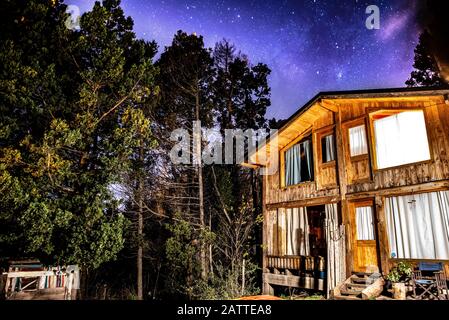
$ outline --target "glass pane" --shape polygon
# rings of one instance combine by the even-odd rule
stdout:
[[[312,143],[311,139],[307,139],[293,146],[285,152],[285,182],[286,186],[294,185],[299,183],[313,180],[313,154]]]
[[[374,126],[376,142],[377,167],[380,169],[428,160],[430,159],[430,152],[427,137],[427,133],[423,111],[408,111],[385,117],[374,121]]]
[[[349,129],[350,147],[350,155],[353,156],[367,154],[368,152],[365,125],[361,125]]]
[[[335,150],[334,137],[333,134],[322,137],[321,141],[322,153],[322,162],[325,163],[330,162],[335,160]]]
[[[356,210],[356,216],[357,236],[357,240],[373,240],[375,239],[372,207],[357,207]]]

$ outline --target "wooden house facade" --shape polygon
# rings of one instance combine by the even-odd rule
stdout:
[[[443,262],[449,275],[449,90],[417,89],[396,89],[320,93],[290,118],[269,141],[252,154],[248,165],[255,168],[276,166],[277,170],[263,176],[263,292],[271,295],[276,285],[324,290],[328,295],[336,285],[355,272],[379,272],[385,275],[396,262],[405,260],[415,263],[422,261]]]

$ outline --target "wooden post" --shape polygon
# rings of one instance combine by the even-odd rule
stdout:
[[[378,236],[379,242],[378,240],[379,251],[381,266],[381,272],[386,275],[389,271],[389,244],[387,231],[385,210],[384,207],[384,202],[385,198],[380,196],[375,196],[375,202],[377,215],[378,225]]]
[[[267,278],[266,280],[268,274],[263,274],[263,280],[262,289],[262,293],[265,295],[274,295],[274,288],[268,283]]]
[[[352,244],[351,231],[349,221],[349,214],[348,203],[346,198],[347,188],[347,168],[344,144],[343,139],[343,131],[341,117],[341,108],[339,107],[337,112],[334,116],[334,121],[336,124],[336,136],[337,158],[337,169],[338,175],[337,175],[340,192],[341,200],[341,211],[342,221],[345,226],[346,252],[341,254],[346,254],[346,274],[349,278],[353,265]]]

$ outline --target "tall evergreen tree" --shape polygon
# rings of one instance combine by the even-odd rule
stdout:
[[[114,258],[123,247],[126,221],[119,208],[116,196],[111,190],[111,185],[121,182],[123,172],[129,171],[136,142],[136,128],[142,132],[148,125],[141,110],[153,100],[156,93],[153,81],[155,71],[151,61],[156,45],[135,39],[132,20],[125,17],[118,0],[106,0],[95,4],[93,9],[82,16],[80,31],[70,31],[65,26],[65,6],[55,1],[29,1],[24,5],[7,5],[9,19],[4,22],[10,34],[2,33],[0,47],[1,74],[0,88],[1,128],[0,174],[2,194],[10,195],[0,199],[1,214],[0,249],[2,255],[17,256],[35,256],[47,263],[67,264],[76,262],[85,270],[94,269]],[[33,41],[23,41],[32,36]]]
[[[405,84],[409,87],[424,86],[442,86],[444,82],[441,77],[436,60],[430,49],[430,37],[426,30],[419,36],[419,41],[415,49],[415,55],[414,62],[413,66],[415,70],[411,72],[411,77],[407,80]]]
[[[174,206],[170,209],[174,212],[183,212],[183,218],[199,226],[201,232],[206,230],[204,199],[205,195],[204,186],[203,165],[201,161],[201,136],[198,136],[193,127],[194,122],[201,121],[201,127],[210,127],[212,123],[210,92],[210,84],[213,78],[213,62],[210,51],[204,47],[203,37],[193,34],[189,35],[179,30],[173,40],[172,44],[162,53],[157,65],[161,69],[158,83],[161,89],[161,100],[155,115],[162,130],[159,134],[166,139],[162,144],[168,152],[172,146],[172,142],[167,142],[171,132],[176,129],[185,129],[189,134],[191,138],[189,142],[190,150],[195,146],[196,154],[192,151],[188,156],[193,165],[178,166],[170,164],[170,159],[166,159],[170,169],[169,180],[164,184],[171,188],[168,196]],[[199,241],[199,259],[201,268],[201,278],[205,280],[207,276],[207,261],[205,244]]]

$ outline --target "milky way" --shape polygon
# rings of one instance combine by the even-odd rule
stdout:
[[[403,87],[412,70],[413,52],[420,32],[416,22],[415,2],[410,0],[378,1],[345,0],[341,1],[331,0],[278,1],[270,0],[247,1],[243,0],[182,1],[176,0],[155,1],[133,0],[122,0],[122,6],[126,14],[131,16],[135,22],[134,29],[138,37],[157,41],[161,51],[170,43],[176,30],[183,30],[189,33],[195,32],[204,36],[205,44],[209,47],[214,47],[215,43],[225,38],[234,43],[241,52],[247,55],[252,63],[264,62],[273,70],[269,80],[272,90],[272,105],[269,109],[268,116],[285,119],[316,94],[321,91],[347,90],[394,87]],[[368,30],[364,24],[368,16],[365,11],[369,5],[377,5],[380,9],[380,30]],[[93,0],[66,0],[65,3],[78,5],[82,11],[92,9]]]

